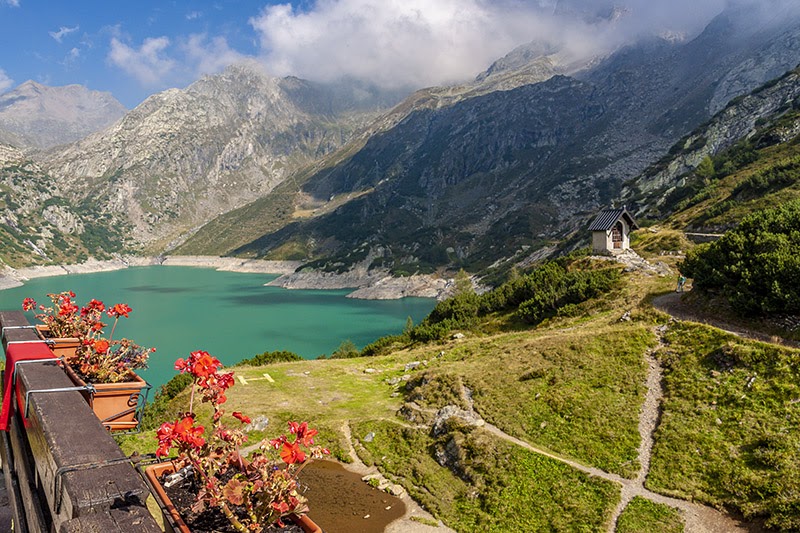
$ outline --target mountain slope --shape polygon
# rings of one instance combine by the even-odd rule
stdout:
[[[255,69],[243,65],[230,67],[220,75],[205,77],[184,90],[172,89],[151,97],[112,127],[64,149],[51,152],[42,165],[72,192],[75,199],[93,197],[117,227],[130,226],[132,238],[154,252],[169,249],[171,242],[217,215],[237,207],[265,194],[292,172],[341,146],[383,104],[379,96],[370,95],[357,101],[342,87],[330,89],[294,78],[278,79],[268,77]]]
[[[13,90],[0,95],[0,141],[15,145],[20,148],[46,148],[75,141],[108,126],[123,116],[127,109],[109,93],[89,90],[79,85],[72,85],[61,87],[48,87],[32,81],[27,81]]]
[[[746,96],[736,99],[707,123],[676,143],[668,154],[641,176],[627,185],[624,198],[643,217],[654,219],[667,219],[670,226],[688,231],[717,233],[732,228],[747,214],[800,197],[800,151],[797,144],[800,137],[800,67]]]
[[[35,264],[80,262],[91,256],[103,258],[109,253],[121,249],[125,244],[125,237],[116,227],[107,224],[97,212],[96,206],[91,202],[75,203],[69,200],[57,183],[37,165],[16,148],[0,145],[0,247],[2,254],[0,261],[13,267]]]
[[[532,246],[538,249],[552,239],[561,239],[581,227],[597,208],[618,197],[623,182],[640,174],[676,140],[708,118],[723,83],[725,92],[757,82],[757,74],[740,80],[736,74],[746,62],[769,55],[776,68],[800,53],[798,20],[785,20],[779,25],[754,25],[745,9],[737,6],[720,15],[695,40],[685,43],[654,39],[620,50],[593,68],[575,73],[573,79],[558,76],[540,83],[453,99],[445,105],[433,105],[419,93],[396,108],[390,126],[375,133],[367,140],[344,148],[306,178],[285,210],[295,216],[280,218],[268,213],[274,227],[286,224],[230,252],[236,254],[277,257],[293,254],[321,259],[317,264],[339,269],[366,256],[369,249],[385,257],[375,260],[401,271],[460,264],[477,270]],[[216,228],[250,224],[232,212]],[[253,217],[252,208],[239,214]]]

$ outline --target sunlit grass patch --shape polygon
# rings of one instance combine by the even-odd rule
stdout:
[[[738,508],[747,516],[767,515],[769,524],[786,529],[800,528],[800,376],[800,351],[745,340],[709,327],[681,322],[671,327],[667,337],[668,349],[660,356],[665,367],[663,413],[657,434],[648,486],[658,491],[719,506],[728,505]]]
[[[616,533],[682,533],[684,529],[684,523],[679,511],[671,507],[653,502],[637,496],[630,501],[617,521]]]
[[[540,334],[516,333],[470,340],[445,351],[445,355],[428,377],[428,381],[447,374],[458,375],[472,392],[475,408],[484,418],[514,436],[608,471],[631,477],[638,473],[637,450],[639,441],[638,418],[645,391],[646,370],[643,359],[645,351],[655,345],[655,338],[647,327],[633,323],[603,325],[596,321],[589,327],[579,327],[566,331],[553,331]],[[437,400],[426,395],[427,403],[441,409],[443,402],[459,403],[451,399]]]
[[[406,487],[410,494],[438,518],[458,531],[603,531],[613,508],[619,499],[619,487],[614,483],[590,477],[563,464],[501,440],[482,430],[458,429],[437,440],[429,436],[427,431],[405,427],[388,421],[367,421],[352,425],[354,434],[361,442],[358,451],[365,463],[378,465],[388,476]],[[458,475],[439,465],[434,457],[446,448],[459,457]],[[371,433],[373,437],[369,443],[364,437]]]

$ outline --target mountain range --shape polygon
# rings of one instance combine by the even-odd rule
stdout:
[[[321,269],[341,271],[365,259],[399,274],[463,266],[472,272],[515,262],[557,242],[578,245],[587,220],[608,203],[626,201],[648,213],[701,159],[749,134],[763,117],[781,112],[780,98],[792,98],[798,84],[792,76],[779,78],[800,63],[800,20],[779,16],[758,24],[745,5],[732,5],[693,39],[651,36],[607,54],[576,59],[548,44],[533,42],[508,53],[470,83],[420,90],[406,97],[351,80],[332,87],[294,78],[273,79],[251,65],[235,66],[183,88],[156,94],[109,126],[63,147],[44,136],[34,141],[32,125],[8,128],[0,99],[0,142],[9,146],[0,151],[0,201],[5,208],[0,234],[9,264],[45,262],[122,252],[213,254],[301,260]],[[706,152],[697,152],[705,123],[727,115],[724,142],[705,142]],[[773,79],[771,103],[756,107],[746,95]]]

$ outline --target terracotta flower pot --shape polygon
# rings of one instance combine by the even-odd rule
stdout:
[[[115,383],[93,383],[96,392],[93,394],[87,391],[82,392],[87,401],[102,424],[110,431],[119,431],[135,429],[139,423],[136,417],[139,404],[143,391],[149,390],[150,386],[147,382],[131,371],[131,381]],[[86,382],[81,379],[69,365],[65,365],[65,371],[76,386],[85,386]]]
[[[145,472],[145,476],[151,487],[151,491],[158,502],[164,516],[164,525],[167,533],[171,531],[177,533],[191,533],[190,529],[182,519],[179,513],[165,492],[159,480],[162,475],[174,472],[174,467],[172,463],[167,462],[147,466]],[[287,518],[303,529],[304,533],[323,533],[322,529],[307,516],[291,515]]]
[[[40,338],[45,341],[56,356],[63,358],[67,361],[74,357],[77,349],[80,345],[80,339],[76,337],[51,337],[49,327],[44,325],[36,325],[36,331]]]

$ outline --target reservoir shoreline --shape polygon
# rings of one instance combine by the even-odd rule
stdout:
[[[429,275],[416,275],[405,277],[392,277],[388,271],[379,269],[370,271],[361,267],[341,274],[316,271],[296,271],[304,264],[299,261],[272,261],[211,256],[120,256],[110,260],[89,260],[80,264],[35,266],[16,269],[6,266],[0,272],[0,290],[21,286],[25,281],[36,278],[77,274],[85,274],[119,270],[139,266],[182,266],[208,268],[223,271],[246,273],[275,274],[279,277],[267,285],[291,289],[325,290],[330,289],[353,289],[348,298],[371,300],[387,300],[411,297],[434,298],[441,301],[452,293],[453,280]]]

